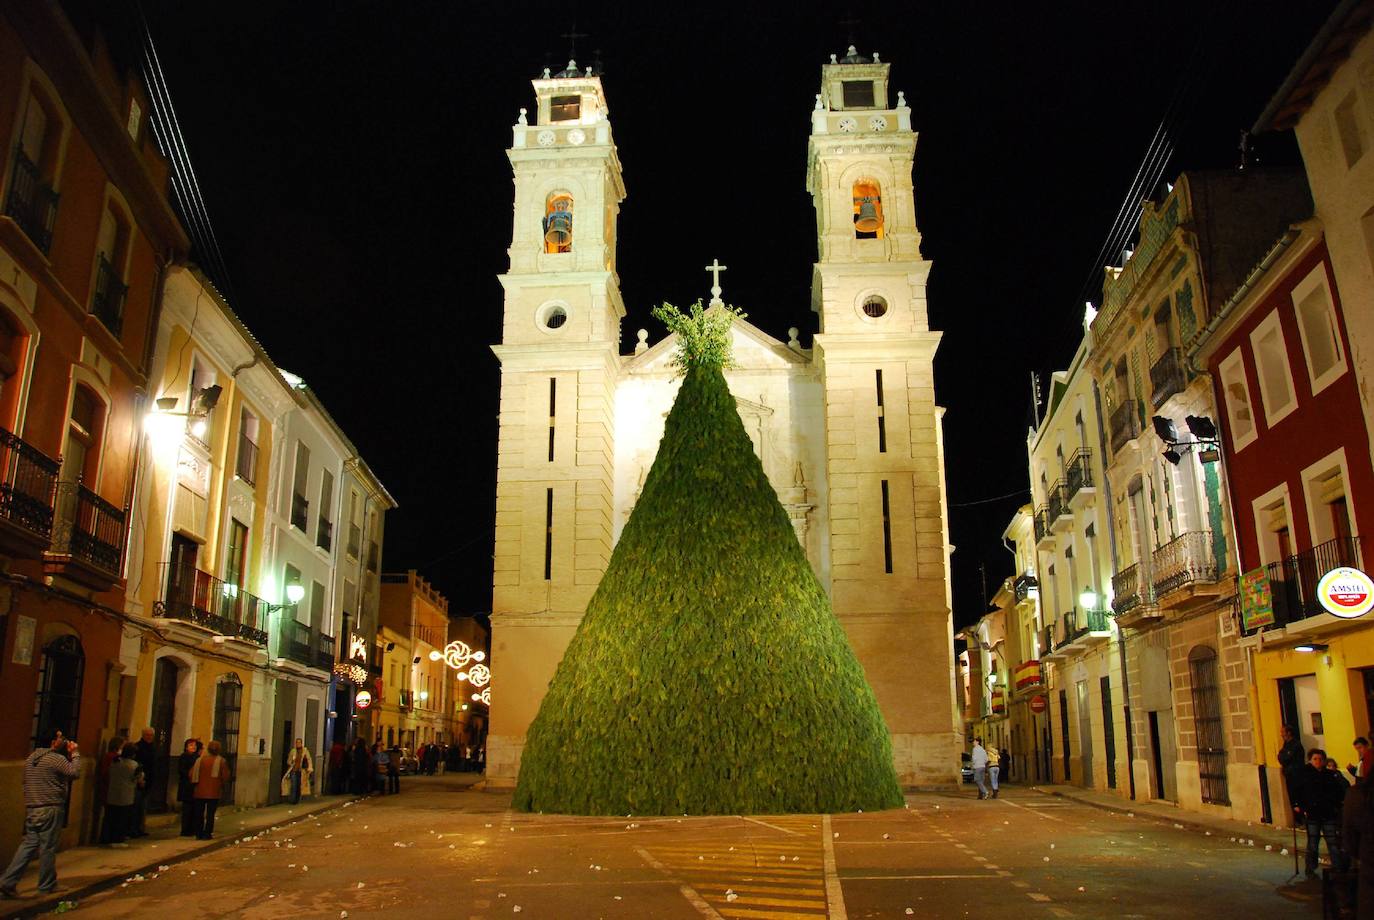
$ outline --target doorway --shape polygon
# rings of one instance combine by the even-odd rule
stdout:
[[[153,742],[157,754],[153,775],[149,777],[146,793],[147,811],[157,813],[166,812],[167,806],[170,756],[176,711],[176,701],[180,668],[175,661],[164,657],[156,661],[153,698],[150,725],[154,732]]]
[[[1171,710],[1153,710],[1148,713],[1148,718],[1154,769],[1153,797],[1158,799],[1173,802],[1177,802],[1176,773],[1177,756],[1174,740],[1173,714]]]
[[[237,675],[230,673],[221,677],[217,685],[213,729],[213,738],[221,743],[221,751],[229,769],[229,780],[224,784],[221,801],[226,804],[234,804],[236,780],[238,773],[237,755],[239,751],[239,729],[241,713],[243,686]]]
[[[1070,762],[1071,756],[1071,747],[1069,734],[1070,730],[1070,721],[1066,691],[1059,690],[1059,705],[1061,718],[1063,777],[1066,782],[1072,778]]]
[[[1091,715],[1091,710],[1088,683],[1087,679],[1076,681],[1076,688],[1079,728],[1079,744],[1082,769],[1080,783],[1086,787],[1093,787],[1093,773]]]

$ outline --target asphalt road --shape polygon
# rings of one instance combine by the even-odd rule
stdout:
[[[434,918],[637,918],[950,918],[1319,917],[1321,901],[1311,882],[1286,888],[1293,861],[1222,837],[1115,814],[1028,790],[1006,789],[999,800],[978,802],[970,794],[912,794],[905,810],[834,816],[674,818],[582,818],[508,813],[508,797],[472,792],[443,777],[409,779],[402,794],[342,807],[180,864],[81,903],[76,914],[85,917],[138,917],[367,918],[411,913]]]

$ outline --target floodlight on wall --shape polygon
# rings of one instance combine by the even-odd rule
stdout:
[[[1191,434],[1199,440],[1208,441],[1216,441],[1218,433],[1214,423],[1209,417],[1189,415],[1185,417],[1185,422]]]
[[[1324,652],[1328,650],[1327,644],[1311,643],[1306,643],[1295,646],[1294,650],[1298,652],[1303,652],[1307,653],[1314,652]]]
[[[178,397],[162,397],[155,400],[155,404],[158,410],[162,412],[171,412],[175,410],[178,403]]]
[[[1209,417],[1188,415],[1184,418],[1192,440],[1181,440],[1175,423],[1169,418],[1162,416],[1152,416],[1152,422],[1155,433],[1166,445],[1162,455],[1170,464],[1179,465],[1184,454],[1197,447],[1199,460],[1204,463],[1215,463],[1221,459],[1220,444],[1216,427]]]
[[[1173,443],[1178,441],[1178,431],[1173,421],[1167,417],[1161,416],[1153,416],[1151,420],[1156,434],[1162,441]]]
[[[202,388],[196,394],[193,405],[193,411],[201,413],[208,413],[215,408],[222,394],[222,387],[216,384]]]
[[[1181,453],[1176,449],[1172,447],[1165,450],[1162,455],[1168,462],[1174,465],[1178,465],[1181,460]]]

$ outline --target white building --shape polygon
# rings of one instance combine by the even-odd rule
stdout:
[[[811,118],[807,180],[817,211],[819,260],[815,266],[811,307],[821,318],[813,348],[802,348],[793,329],[786,343],[743,321],[733,328],[736,367],[726,373],[746,428],[868,675],[891,731],[898,774],[904,783],[955,782],[959,746],[953,665],[940,407],[934,401],[932,361],[940,336],[928,328],[924,285],[931,265],[920,254],[911,177],[916,138],[902,93],[890,104],[888,66],[851,51],[824,67]],[[508,153],[515,173],[515,214],[509,271],[500,278],[506,293],[502,343],[494,348],[502,364],[494,582],[493,659],[503,689],[492,708],[487,777],[495,786],[514,783],[527,727],[597,585],[654,457],[677,386],[671,370],[672,336],[650,347],[642,329],[632,355],[620,354],[622,305],[616,270],[617,213],[625,192],[601,80],[571,64],[564,72],[533,81],[537,107],[533,125],[523,109]]]

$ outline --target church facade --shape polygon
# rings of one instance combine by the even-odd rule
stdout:
[[[954,685],[941,408],[935,404],[932,362],[941,335],[928,326],[925,293],[930,263],[922,259],[911,184],[916,137],[902,93],[889,105],[888,65],[851,50],[823,67],[808,143],[807,183],[817,211],[818,245],[811,304],[821,323],[811,348],[802,347],[793,328],[786,343],[741,320],[733,327],[735,367],[725,374],[754,447],[865,670],[891,732],[897,774],[905,786],[955,783],[961,743]],[[502,367],[492,627],[493,682],[486,776],[493,787],[514,785],[527,727],[599,581],[652,463],[679,383],[670,364],[676,340],[671,335],[651,346],[643,329],[631,354],[620,354],[622,304],[616,266],[617,215],[625,190],[600,77],[569,62],[568,69],[533,81],[537,106],[532,120],[523,108],[508,153],[515,176],[515,216],[509,270],[500,277],[505,293],[502,342],[493,347]]]

